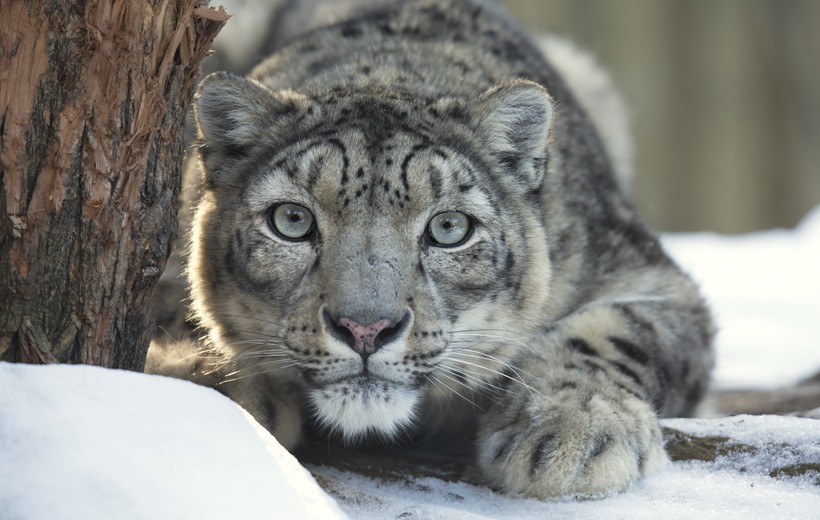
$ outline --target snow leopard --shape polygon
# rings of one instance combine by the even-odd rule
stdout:
[[[598,497],[623,490],[666,463],[658,417],[690,415],[707,387],[712,361],[713,319],[695,283],[671,260],[630,201],[622,178],[630,160],[611,141],[628,139],[597,110],[610,90],[584,84],[585,57],[560,43],[541,45],[495,3],[483,0],[329,1],[286,2],[277,12],[268,43],[272,54],[244,77],[226,72],[212,73],[200,83],[193,108],[198,134],[192,171],[200,184],[191,237],[188,270],[193,312],[206,337],[169,348],[152,345],[147,369],[212,385],[238,402],[286,448],[295,450],[307,435],[319,435],[333,443],[415,447],[468,446],[484,482],[502,492],[546,499],[570,496]]]

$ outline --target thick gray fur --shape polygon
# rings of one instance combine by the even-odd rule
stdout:
[[[666,461],[656,417],[689,415],[705,390],[712,361],[710,315],[692,281],[677,268],[639,218],[614,177],[611,155],[587,113],[595,103],[580,103],[556,69],[523,30],[492,3],[476,0],[405,1],[401,2],[289,2],[278,12],[275,53],[245,79],[223,72],[205,78],[196,99],[202,193],[194,219],[189,266],[194,312],[208,336],[205,344],[152,349],[148,369],[217,386],[245,407],[288,448],[297,447],[307,428],[347,442],[375,442],[381,437],[400,444],[472,443],[476,461],[488,483],[504,491],[544,498],[572,495],[597,496],[621,490]],[[282,202],[307,207],[316,218],[315,231],[305,240],[289,241],[271,227],[270,210]],[[426,231],[431,217],[446,210],[467,213],[476,225],[471,236],[455,247],[439,247]],[[364,325],[387,320],[393,325],[379,349],[365,357],[354,351],[338,325],[344,317]],[[185,359],[186,346],[198,354]]]

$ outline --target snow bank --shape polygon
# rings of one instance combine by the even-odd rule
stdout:
[[[5,520],[54,519],[158,519],[207,518],[270,519],[342,518],[344,514],[316,484],[312,477],[238,406],[213,391],[185,382],[158,377],[82,366],[29,366],[0,363],[0,517]],[[768,476],[772,468],[798,464],[820,464],[820,422],[810,419],[774,417],[742,417],[729,419],[667,420],[663,425],[693,434],[731,437],[731,442],[743,447],[733,459],[731,454],[709,462],[678,462],[626,492],[600,501],[546,503],[498,494],[484,487],[426,477],[409,477],[399,482],[371,478],[327,466],[311,466],[314,475],[337,499],[341,509],[355,519],[614,518],[738,518],[815,518],[820,508],[820,488],[815,484],[816,472],[792,478],[784,473],[779,479]]]
[[[242,409],[215,391],[184,382],[161,377],[83,366],[29,366],[0,363],[0,518],[5,520],[218,519],[325,519],[344,518],[334,503],[317,485],[308,472]]]

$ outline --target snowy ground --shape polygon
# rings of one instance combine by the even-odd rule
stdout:
[[[820,474],[811,468],[820,468],[820,420],[771,416],[713,419],[665,420],[664,426],[720,444],[715,460],[675,462],[628,492],[598,501],[546,503],[501,495],[474,484],[421,476],[392,479],[363,475],[324,465],[309,466],[315,477],[337,498],[337,503],[316,485],[312,477],[241,409],[214,391],[166,378],[80,366],[23,366],[0,363],[0,520],[75,519],[343,518],[386,519],[585,518],[720,518],[820,518]],[[747,236],[681,235],[664,237],[672,253],[701,283],[719,319],[717,387],[770,388],[793,383],[820,370],[820,208],[794,230],[765,232]]]

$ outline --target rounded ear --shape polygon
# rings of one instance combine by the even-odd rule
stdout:
[[[256,81],[225,72],[216,72],[203,79],[198,88],[194,101],[194,112],[200,144],[199,151],[207,173],[222,171],[226,162],[245,157],[257,143],[269,140],[275,134],[279,134],[292,123],[293,118],[310,104],[308,97],[290,90],[273,91]]]
[[[495,86],[484,93],[479,100],[478,113],[480,132],[487,148],[503,169],[512,176],[528,190],[536,189],[540,186],[547,165],[549,140],[554,113],[553,102],[546,90],[538,84],[527,80],[519,80]]]

